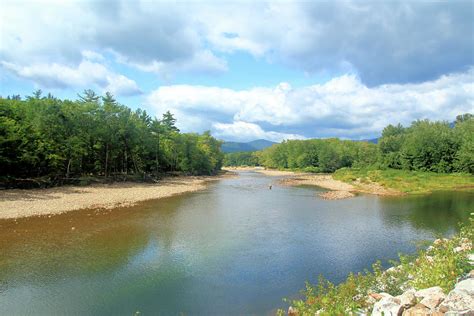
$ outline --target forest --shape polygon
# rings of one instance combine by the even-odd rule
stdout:
[[[53,178],[67,178],[85,176],[113,177],[119,175],[147,175],[154,176],[167,172],[179,172],[192,175],[213,174],[221,168],[223,156],[220,150],[221,143],[207,132],[202,134],[188,133],[181,133],[175,124],[176,120],[170,112],[164,113],[161,120],[152,117],[141,109],[133,110],[117,102],[112,94],[98,95],[93,90],[85,90],[75,101],[58,99],[49,94],[43,98],[40,90],[23,100],[18,96],[0,98],[0,173],[3,182],[9,179],[46,177]]]
[[[114,177],[121,175],[157,176],[164,173],[177,172],[193,175],[214,174],[223,166],[261,166],[280,169],[295,169],[313,172],[333,172],[344,167],[362,168],[367,167],[382,169],[386,168],[444,173],[461,172],[474,173],[474,116],[470,114],[459,115],[454,122],[419,120],[406,127],[399,124],[385,127],[377,143],[335,139],[288,140],[257,152],[240,152],[223,155],[220,142],[207,132],[200,134],[180,132],[176,125],[176,120],[170,112],[164,113],[161,119],[153,118],[141,109],[133,110],[117,102],[109,92],[102,97],[91,90],[85,90],[75,101],[58,99],[50,94],[44,97],[40,90],[23,100],[18,96],[0,98],[0,168],[1,180],[47,177],[53,179],[66,179],[88,176]]]
[[[344,167],[364,168],[369,167],[380,169],[388,168],[415,171],[427,171],[441,173],[464,172],[474,174],[474,116],[470,114],[458,115],[454,123],[440,121],[418,120],[406,128],[399,124],[385,127],[377,144],[367,142],[335,139],[288,140],[257,152],[235,153],[227,154],[224,160],[224,165],[233,166],[247,165],[249,166],[258,165],[270,168],[285,169],[296,169],[313,172],[332,172]]]

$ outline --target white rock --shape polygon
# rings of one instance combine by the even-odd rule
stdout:
[[[446,298],[446,295],[443,293],[435,293],[437,294],[432,294],[434,295],[424,297],[420,302],[420,303],[429,308],[433,310],[435,308]]]
[[[474,314],[474,312],[471,310],[467,310],[465,311],[460,311],[462,312],[455,311],[457,312],[451,311],[447,312],[443,315],[446,316],[473,316]]]
[[[456,312],[474,311],[474,299],[473,295],[471,295],[466,291],[462,289],[455,289],[450,292],[446,298],[439,307],[445,308],[449,311]]]
[[[415,306],[403,311],[402,315],[405,316],[422,316],[429,315],[431,310],[422,304],[419,303],[415,305]]]
[[[466,291],[469,295],[474,296],[474,279],[470,278],[457,283],[455,287],[456,290],[461,290]]]
[[[416,292],[415,293],[415,297],[419,299],[422,299],[428,296],[439,295],[444,295],[442,288],[438,286],[434,287],[433,287],[420,290]]]
[[[417,301],[415,295],[415,290],[409,290],[396,297],[397,298],[400,300],[400,304],[404,306],[408,305],[410,306],[415,305]]]
[[[379,301],[375,304],[374,305],[372,313],[373,316],[397,316],[399,313],[403,308],[403,306],[401,305],[399,300],[393,297],[385,296]]]
[[[431,309],[433,309],[439,305],[446,297],[446,296],[443,291],[440,287],[430,287],[432,288],[423,289],[416,292],[415,293],[415,297],[421,300],[420,303],[427,307]]]

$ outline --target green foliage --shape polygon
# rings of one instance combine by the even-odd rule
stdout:
[[[258,163],[269,168],[283,169],[287,168],[315,172],[333,172],[342,167],[371,165],[377,163],[377,145],[366,142],[361,142],[347,141],[336,139],[313,139],[309,140],[290,140],[277,144],[257,153]]]
[[[401,192],[413,194],[421,194],[439,190],[446,190],[470,188],[474,188],[474,177],[466,173],[453,173],[449,174],[430,172],[413,171],[390,169],[381,170],[368,168],[344,168],[336,171],[333,176],[334,179],[357,185],[354,181],[359,180],[364,183],[375,182],[387,188],[391,188]]]
[[[459,119],[455,126],[455,135],[456,139],[459,144],[459,147],[455,157],[454,167],[457,171],[468,172],[474,175],[474,119],[472,115],[464,114],[463,119]]]
[[[383,132],[378,144],[381,155],[381,159],[383,164],[388,167],[397,169],[401,168],[401,156],[400,152],[404,139],[405,127],[404,129],[399,123],[397,126],[389,125],[384,128]]]
[[[224,167],[225,166],[257,166],[259,165],[258,158],[257,154],[254,152],[232,152],[234,153],[229,153],[225,154],[223,162]]]
[[[457,117],[454,129],[448,122],[431,122],[427,120],[413,122],[411,126],[405,129],[401,125],[395,126],[390,125],[385,128],[379,141],[380,159],[381,164],[386,167],[398,169],[421,171],[428,171],[441,173],[460,172],[465,172],[474,173],[474,117],[470,114],[465,114]]]
[[[42,98],[39,90],[23,101],[19,99],[0,99],[0,172],[3,176],[17,178],[44,177],[62,177],[94,175],[158,173],[172,171],[177,171],[193,174],[211,174],[220,169],[223,158],[220,148],[221,143],[214,138],[208,132],[201,134],[181,134],[175,125],[176,120],[170,112],[166,112],[161,120],[151,117],[141,109],[134,111],[127,107],[118,103],[110,92],[101,97],[91,90],[86,90],[80,95],[78,101],[60,100],[50,96]]]
[[[470,114],[465,114],[457,117],[454,127],[446,122],[433,122],[426,120],[413,122],[411,126],[406,128],[399,124],[395,126],[391,125],[385,127],[377,145],[367,142],[346,141],[335,139],[288,140],[270,147],[258,152],[252,157],[253,165],[260,165],[270,168],[280,169],[307,170],[318,172],[333,172],[344,167],[387,169],[387,168],[417,171],[442,173],[465,172],[474,174],[474,116]],[[229,156],[232,165],[246,164],[251,165],[247,159],[232,159],[235,157]]]
[[[446,293],[452,290],[457,280],[471,269],[466,255],[472,247],[474,232],[474,221],[471,219],[469,224],[462,227],[459,234],[450,239],[438,239],[427,250],[420,250],[416,256],[400,255],[400,262],[393,262],[394,267],[384,271],[379,261],[372,266],[372,271],[355,274],[351,273],[344,282],[338,285],[332,283],[320,276],[317,285],[306,284],[306,288],[302,292],[304,299],[287,301],[297,310],[299,315],[314,315],[318,312],[323,315],[341,315],[359,311],[370,310],[371,306],[368,300],[368,294],[384,292],[397,296],[410,287],[418,290],[434,286],[440,286]]]
[[[404,141],[401,148],[402,168],[406,170],[432,171],[437,172],[452,172],[455,155],[459,148],[459,144],[453,136],[453,132],[448,123],[438,122],[430,122],[426,120],[416,122],[407,130]]]

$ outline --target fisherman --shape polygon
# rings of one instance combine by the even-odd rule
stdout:
[[[272,184],[269,184],[269,189],[272,190]]]

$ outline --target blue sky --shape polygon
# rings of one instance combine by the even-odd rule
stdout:
[[[134,108],[140,107],[157,116],[168,110],[176,115],[179,127],[184,131],[200,132],[208,130],[223,140],[247,141],[259,138],[274,140],[331,137],[358,139],[377,137],[386,124],[402,123],[406,125],[416,119],[453,120],[457,114],[474,111],[474,3],[470,1],[281,1],[263,2],[237,1],[229,2],[193,1],[185,2],[108,0],[94,1],[7,1],[2,2],[0,14],[0,96],[13,94],[28,95],[38,88],[62,98],[75,99],[78,92],[90,88],[100,93],[111,91],[121,103]]]

